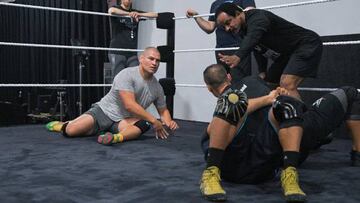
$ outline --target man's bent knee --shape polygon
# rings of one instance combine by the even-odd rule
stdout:
[[[150,123],[144,120],[140,120],[136,122],[135,121],[134,126],[135,126],[140,129],[141,133],[142,134],[143,134],[149,130],[151,126]]]
[[[304,103],[292,97],[281,95],[282,96],[278,96],[273,104],[273,113],[276,120],[278,121],[280,129],[295,126],[302,126],[303,119],[302,118],[303,113],[306,111],[306,107]]]
[[[334,92],[330,93],[337,97],[342,104],[349,120],[360,120],[360,93],[356,88],[349,86],[345,86],[340,88]]]
[[[280,87],[282,87],[290,91],[295,91],[301,82],[302,82],[303,78],[298,76],[292,75],[282,75],[280,81]]]

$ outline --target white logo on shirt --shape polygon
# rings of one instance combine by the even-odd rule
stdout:
[[[244,92],[244,91],[247,87],[247,85],[243,84],[241,88],[240,87],[240,91]]]
[[[318,109],[320,105],[323,100],[324,100],[326,99],[322,97],[320,98],[313,103],[312,106],[316,106]]]

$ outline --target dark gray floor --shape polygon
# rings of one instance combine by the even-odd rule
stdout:
[[[0,128],[0,202],[69,202],[151,202],[155,203],[164,202],[206,202],[201,198],[198,186],[199,179],[204,166],[203,157],[199,143],[205,124],[193,122],[180,121],[181,129],[172,137],[166,140],[155,140],[151,133],[146,134],[143,139],[109,147],[98,145],[95,137],[67,139],[58,134],[47,132],[42,125],[34,125]],[[339,202],[343,203],[360,202],[360,168],[349,167],[349,158],[350,140],[338,139],[310,157],[300,170],[300,176],[303,187],[308,196],[309,202]],[[257,185],[240,185],[228,183],[222,183],[228,194],[229,202],[283,202],[279,182],[275,181]]]

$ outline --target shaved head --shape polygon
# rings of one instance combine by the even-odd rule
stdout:
[[[160,54],[159,50],[155,47],[146,47],[142,53],[141,55],[147,56],[148,55],[153,52],[154,52],[160,55]]]
[[[211,87],[216,89],[217,88],[223,84],[228,81],[227,73],[225,68],[222,65],[218,64],[212,64],[205,69],[203,73],[203,77],[206,84],[207,85]]]

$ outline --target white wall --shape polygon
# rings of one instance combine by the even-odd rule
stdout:
[[[339,1],[317,4],[275,9],[271,11],[297,24],[315,31],[322,36],[329,35],[334,35],[353,34],[360,33],[360,12],[358,12],[360,5],[360,0],[337,0]],[[208,122],[211,119],[214,107],[215,99],[205,88],[193,87],[177,87],[174,105],[174,117],[179,119]],[[214,52],[195,52],[193,53],[177,53],[175,56],[175,79],[177,84],[187,84],[204,85],[202,78],[202,72],[205,67],[215,62]],[[175,47],[176,50],[184,49],[213,48],[215,44],[215,38],[214,34],[207,35],[199,29],[193,19],[176,20]],[[185,11],[189,8],[195,8],[200,14],[209,13],[210,6],[213,0],[202,0],[198,1],[190,0],[134,0],[134,7],[141,10],[161,12],[173,12],[177,16],[185,16]],[[150,45],[157,46],[166,44],[166,31],[157,29],[154,21],[141,22],[139,33],[139,48],[143,48]],[[257,0],[256,3],[258,8],[282,4],[301,2],[308,0]],[[165,64],[162,64],[157,75],[158,78],[165,77]]]

